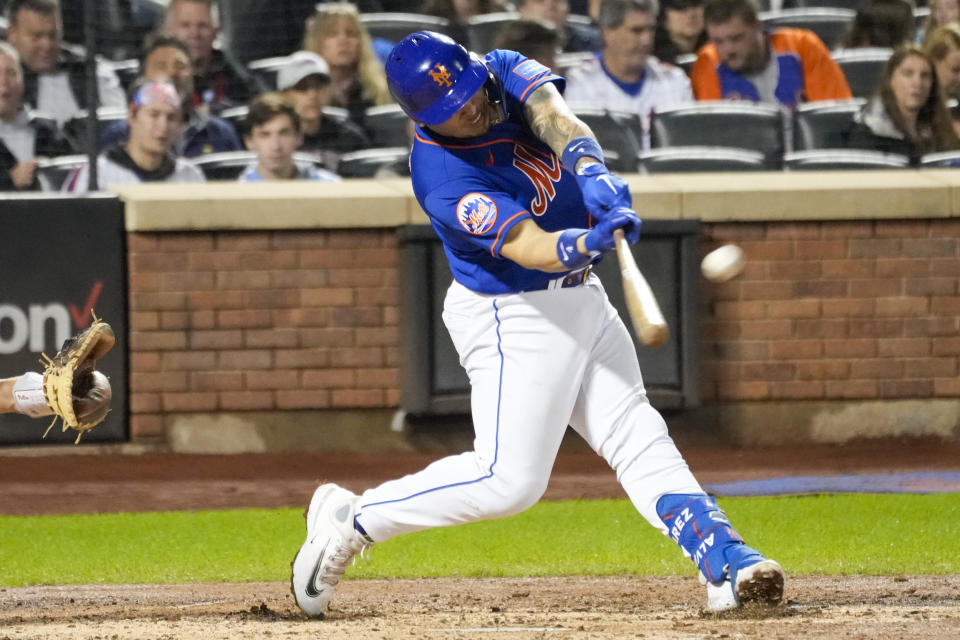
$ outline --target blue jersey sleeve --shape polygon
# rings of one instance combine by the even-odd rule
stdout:
[[[424,200],[424,207],[430,216],[435,228],[447,245],[456,252],[468,254],[480,251],[494,258],[499,258],[502,245],[513,226],[532,214],[508,194],[480,180],[449,183],[440,186],[429,193]]]
[[[506,94],[522,104],[536,88],[548,82],[556,83],[558,90],[562,93],[565,87],[565,79],[552,73],[550,69],[535,60],[527,58],[518,52],[506,50],[494,50],[486,55],[486,62],[490,64],[501,81]]]

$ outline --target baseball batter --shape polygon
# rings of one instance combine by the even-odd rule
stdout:
[[[514,514],[529,508],[542,497],[566,427],[570,425],[610,464],[635,507],[653,525],[672,538],[695,563],[708,590],[708,609],[723,610],[750,602],[777,604],[782,598],[784,575],[780,566],[744,544],[714,500],[703,492],[667,432],[664,420],[647,400],[632,340],[590,265],[614,246],[613,230],[622,228],[630,242],[637,242],[641,223],[632,209],[627,185],[604,167],[602,151],[588,127],[575,117],[560,96],[565,81],[540,64],[513,51],[496,50],[481,58],[440,34],[419,31],[406,37],[392,50],[386,68],[390,89],[405,112],[418,124],[411,159],[413,191],[444,246],[454,280],[446,295],[443,318],[471,382],[475,450],[438,460],[419,472],[372,488],[358,496],[330,483],[318,487],[307,510],[307,536],[292,565],[292,587],[298,605],[309,615],[322,615],[340,578],[352,558],[372,544],[409,532]]]

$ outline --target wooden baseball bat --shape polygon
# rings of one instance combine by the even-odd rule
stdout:
[[[626,240],[622,229],[615,229],[614,236],[622,277],[622,282],[627,306],[635,332],[645,346],[654,347],[662,345],[669,335],[669,330],[658,303],[648,283],[640,271]]]

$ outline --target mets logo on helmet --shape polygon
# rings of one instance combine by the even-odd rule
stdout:
[[[490,198],[480,193],[470,193],[461,198],[457,205],[457,217],[461,225],[470,233],[476,235],[482,235],[491,229],[496,220],[497,214],[497,206]]]
[[[450,87],[452,84],[450,80],[451,76],[443,64],[436,63],[433,70],[430,70],[428,73],[433,80],[437,85]]]

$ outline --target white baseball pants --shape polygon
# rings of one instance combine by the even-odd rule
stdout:
[[[474,450],[438,460],[421,471],[367,490],[360,498],[357,521],[374,541],[383,541],[403,533],[516,514],[535,504],[542,496],[568,423],[609,463],[639,513],[662,532],[667,532],[654,507],[660,496],[667,493],[703,493],[669,435],[664,420],[646,399],[634,344],[596,275],[590,275],[586,284],[577,287],[504,295],[479,295],[454,282],[447,292],[443,317],[472,386],[471,405],[475,433]]]

